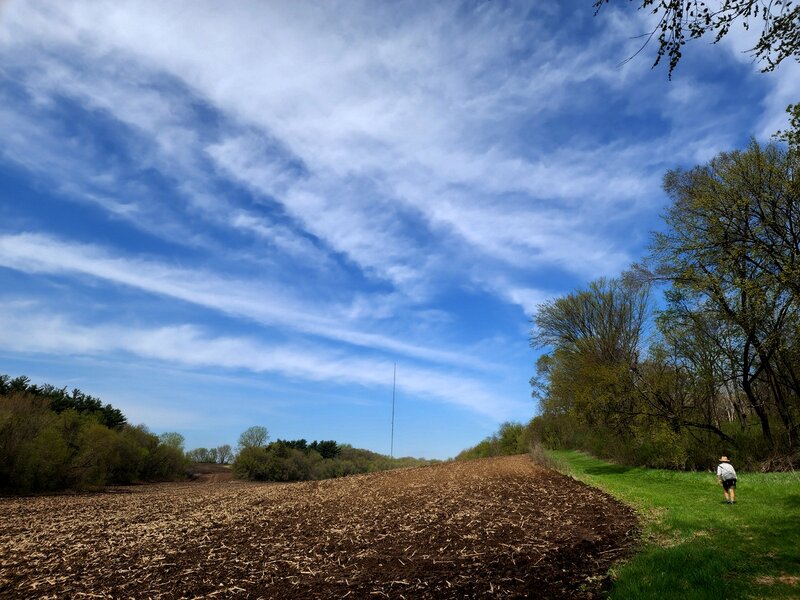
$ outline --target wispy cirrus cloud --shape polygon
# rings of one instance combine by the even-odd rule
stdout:
[[[273,373],[290,378],[373,387],[386,387],[394,364],[384,359],[359,358],[309,345],[288,345],[266,344],[253,338],[210,335],[194,325],[175,325],[152,328],[129,328],[116,324],[79,324],[60,314],[42,311],[29,303],[7,302],[7,310],[0,314],[0,346],[6,351],[29,353],[58,353],[106,357],[111,353],[122,353],[192,368],[208,367],[228,369],[243,369],[257,373]],[[482,382],[459,373],[448,374],[444,372],[401,363],[404,376],[398,386],[402,392],[462,407],[498,419],[507,418],[514,405],[499,392],[493,392]]]
[[[24,233],[0,236],[0,266],[31,274],[87,277],[183,301],[219,312],[249,319],[264,325],[275,326],[358,346],[398,353],[421,359],[484,368],[488,366],[486,362],[462,353],[406,342],[390,336],[359,330],[356,322],[347,323],[347,315],[360,316],[360,311],[353,312],[347,304],[338,306],[328,303],[323,307],[300,298],[290,290],[266,283],[258,283],[221,276],[212,272],[173,267],[149,260],[116,256],[94,245],[68,243],[42,234]]]
[[[80,71],[61,64],[26,79],[38,96],[66,94],[103,111],[149,137],[164,168],[193,183],[182,186],[219,208],[206,213],[236,215],[225,223],[232,228],[269,235],[286,252],[313,252],[317,247],[299,232],[280,227],[199,189],[206,188],[204,157],[224,175],[280,206],[304,232],[358,266],[367,276],[383,279],[417,299],[426,295],[445,268],[460,260],[488,260],[487,268],[496,269],[498,260],[517,268],[529,260],[556,261],[560,268],[583,275],[602,264],[609,271],[629,258],[624,247],[613,248],[595,216],[629,204],[644,191],[640,172],[606,150],[553,150],[547,143],[516,152],[494,141],[498,131],[512,132],[534,116],[552,114],[573,102],[573,89],[587,82],[616,86],[626,76],[597,58],[598,46],[581,50],[575,42],[549,34],[545,24],[526,19],[521,7],[484,7],[465,18],[457,7],[434,7],[422,13],[407,13],[398,7],[367,11],[335,30],[324,26],[337,7],[248,6],[218,13],[209,4],[191,4],[193,28],[181,28],[188,6],[160,7],[156,25],[148,13],[150,5],[130,15],[124,4],[39,5],[30,21],[22,10],[17,17],[17,40],[25,40],[30,22],[82,66]],[[201,136],[187,90],[221,116],[214,139]],[[632,21],[619,20],[599,45],[617,49]],[[133,77],[121,80],[106,63],[126,64]],[[581,197],[584,215],[564,217]],[[531,29],[542,35],[542,46],[528,46]],[[76,42],[76,36],[93,40],[92,46]],[[264,147],[264,139],[277,140],[278,146]],[[174,78],[178,85],[163,85],[164,78]],[[598,170],[598,155],[605,154],[605,164]],[[216,51],[206,53],[210,39]]]

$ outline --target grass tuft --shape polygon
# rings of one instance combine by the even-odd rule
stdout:
[[[534,463],[540,466],[558,471],[566,474],[570,474],[570,466],[568,462],[559,458],[555,453],[549,451],[539,443],[535,443],[530,446],[529,456]]]

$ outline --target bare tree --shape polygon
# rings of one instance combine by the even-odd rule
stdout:
[[[228,464],[232,460],[233,456],[233,452],[231,446],[228,444],[224,444],[216,448],[217,457],[216,455],[217,461],[221,464]]]

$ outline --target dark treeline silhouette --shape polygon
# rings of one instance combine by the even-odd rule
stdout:
[[[305,439],[293,440],[284,440],[278,439],[272,444],[280,445],[302,451],[306,453],[313,452],[319,453],[323,459],[334,459],[339,453],[339,448],[336,442],[332,440],[314,441],[308,443]]]
[[[108,404],[104,405],[99,399],[84,393],[76,388],[68,393],[66,387],[60,388],[47,384],[39,386],[31,383],[29,377],[21,376],[12,379],[9,375],[0,375],[0,396],[9,396],[14,393],[22,393],[44,399],[48,402],[49,409],[59,414],[67,410],[74,410],[81,414],[89,414],[97,418],[98,422],[112,429],[119,429],[125,425],[127,421],[121,411]]]
[[[185,476],[186,462],[181,445],[183,437],[178,434],[169,434],[159,437],[149,432],[144,425],[130,426],[121,411],[76,389],[71,392],[49,385],[36,386],[25,376],[13,378],[0,374],[0,491],[7,493],[28,493],[100,487],[109,484],[122,484],[140,481],[176,479]]]

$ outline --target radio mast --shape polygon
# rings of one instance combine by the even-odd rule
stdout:
[[[394,430],[395,408],[395,401],[396,379],[396,361],[394,364],[393,379],[392,402],[391,434],[390,458],[393,458],[393,448]]]

